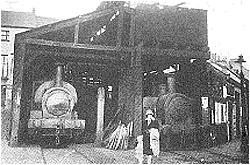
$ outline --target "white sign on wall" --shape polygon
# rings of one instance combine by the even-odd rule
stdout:
[[[208,97],[201,97],[202,103],[202,108],[208,108]]]

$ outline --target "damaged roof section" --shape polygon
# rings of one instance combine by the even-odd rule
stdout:
[[[52,24],[44,26],[41,27],[22,34],[24,36],[28,38],[33,38],[53,41],[57,41],[69,43],[73,43],[74,42],[76,37],[76,33],[78,34],[77,39],[78,37],[78,43],[87,43],[96,42],[96,37],[101,38],[106,34],[111,37],[114,36],[115,31],[117,26],[117,19],[118,18],[114,18],[114,14],[117,17],[116,12],[113,10],[107,10],[103,11],[97,11],[70,19],[62,21]]]
[[[74,42],[76,38],[75,34],[76,30],[78,35],[77,38],[77,43],[84,44],[104,45],[115,46],[117,29],[117,25],[119,14],[118,12],[112,11],[106,11],[108,12],[103,12],[102,11],[103,15],[97,15],[98,12],[94,14],[97,17],[94,19],[87,20],[86,16],[80,16],[69,22],[70,23],[65,22],[64,26],[61,27],[63,28],[58,28],[58,30],[54,31],[53,30],[43,34],[41,34],[35,37],[35,38],[40,39],[56,41],[64,42],[69,43],[74,43]]]
[[[161,49],[167,49],[172,48],[181,50],[185,49],[190,50],[195,50],[206,51],[208,43],[207,36],[207,11],[198,9],[189,9],[180,7],[168,6],[164,6],[160,7],[156,4],[150,5],[143,4],[139,4],[136,8],[136,43],[143,41],[145,47],[157,47]]]

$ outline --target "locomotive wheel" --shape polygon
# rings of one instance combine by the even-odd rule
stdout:
[[[43,137],[43,138],[40,143],[41,147],[44,148],[62,148],[66,146],[65,144],[64,146],[64,143],[60,136],[46,136],[48,137]]]

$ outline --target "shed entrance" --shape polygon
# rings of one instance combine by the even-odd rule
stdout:
[[[65,63],[65,81],[71,84],[81,92],[87,91],[85,95],[77,95],[81,97],[79,101],[82,106],[87,106],[91,109],[94,102],[89,101],[89,97],[94,99],[94,93],[97,93],[95,86],[104,87],[107,95],[109,93],[108,86],[113,86],[112,97],[105,97],[105,103],[110,103],[110,106],[105,105],[105,125],[113,118],[111,114],[118,109],[124,112],[128,111],[127,118],[129,122],[134,122],[133,127],[133,136],[136,137],[141,134],[142,117],[143,77],[143,73],[157,70],[162,70],[167,68],[157,68],[157,63],[147,63],[156,59],[159,61],[165,61],[173,57],[178,57],[178,61],[183,58],[188,59],[208,59],[207,44],[206,11],[164,7],[162,10],[156,6],[150,8],[143,6],[133,9],[121,3],[121,5],[112,6],[108,5],[93,12],[70,19],[41,27],[16,35],[15,40],[15,58],[13,94],[12,121],[10,136],[11,145],[16,146],[23,137],[27,119],[23,118],[30,107],[30,99],[31,87],[34,79],[30,76],[32,71],[30,65],[34,62],[39,65],[38,59],[43,59],[48,57],[55,61],[61,61]],[[48,70],[46,73],[38,72],[32,75],[39,76],[47,73],[51,76],[50,63],[44,63],[44,68]],[[90,83],[95,81],[100,79],[102,83]],[[33,65],[33,69],[36,70],[38,65]],[[86,115],[81,110],[79,115]],[[87,79],[86,83],[82,82]]]
[[[78,99],[76,104],[73,109],[73,112],[76,112],[78,120],[85,120],[85,126],[84,131],[78,132],[77,134],[71,142],[83,143],[88,142],[92,142],[95,140],[96,136],[98,120],[99,116],[98,115],[98,88],[103,88],[105,91],[105,101],[104,101],[106,109],[102,117],[103,119],[103,127],[107,125],[112,119],[112,114],[116,114],[115,113],[117,106],[117,95],[113,94],[117,91],[117,79],[118,71],[115,66],[111,67],[107,67],[103,60],[101,64],[97,61],[88,62],[85,58],[84,60],[71,58],[59,58],[46,56],[42,56],[34,60],[29,66],[28,71],[25,75],[27,81],[25,81],[25,89],[26,93],[24,101],[26,106],[23,110],[21,114],[22,118],[20,122],[20,129],[21,141],[26,142],[27,139],[33,141],[32,137],[26,138],[26,135],[33,135],[29,131],[28,126],[28,122],[31,117],[38,114],[33,112],[41,112],[42,106],[34,101],[35,99],[35,94],[40,85],[44,83],[53,80],[56,74],[55,71],[56,66],[55,63],[59,61],[63,63],[63,74],[62,78],[64,82],[71,84],[76,90]]]

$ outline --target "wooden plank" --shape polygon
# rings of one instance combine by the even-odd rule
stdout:
[[[120,57],[119,55],[115,56],[112,56],[104,54],[96,55],[98,54],[82,53],[75,53],[70,51],[68,52],[57,52],[53,51],[39,50],[27,50],[27,55],[31,57],[28,57],[34,59],[40,56],[49,56],[54,57],[52,56],[64,57],[81,58],[85,59],[102,60],[107,60],[111,61],[118,62],[120,61]],[[34,56],[36,57],[33,57]]]
[[[19,134],[18,135],[20,123],[21,99],[22,97],[22,85],[24,69],[24,60],[26,48],[25,49],[25,44],[21,43],[21,44],[17,42],[18,40],[16,37],[15,50],[15,56],[14,60],[15,64],[14,71],[13,88],[12,99],[13,104],[12,105],[11,128],[10,146],[18,146]]]
[[[52,41],[40,39],[36,39],[31,38],[27,39],[22,40],[22,43],[33,44],[47,46],[53,46],[58,47],[71,48],[82,49],[93,50],[97,50],[114,51],[133,51],[133,48],[124,47],[108,46],[99,45],[83,44],[66,43],[64,42]]]
[[[87,62],[83,62],[85,63],[78,62],[77,65],[84,66],[84,65],[88,66],[92,66],[98,68],[102,68],[106,70],[107,69],[112,69],[116,70],[120,68],[120,65],[117,65],[120,63],[115,64],[117,63],[110,63],[110,62],[105,64],[103,63],[99,63]]]
[[[165,56],[168,57],[177,57],[194,58],[198,58],[209,59],[210,57],[209,53],[201,51],[191,50],[186,50],[166,49],[150,48],[143,48],[139,51],[142,51],[144,55],[145,54],[153,54],[159,57]]]
[[[117,37],[117,42],[116,46],[121,47],[122,45],[121,46],[122,42],[122,38],[123,28],[124,16],[124,12],[123,8],[120,8],[119,13],[120,11],[119,16],[118,24]]]
[[[78,18],[80,17],[76,17],[70,19],[61,21],[51,24],[47,25],[37,28],[31,30],[23,33],[18,34],[19,36],[28,37],[35,37],[47,33],[51,32],[56,31],[63,28],[76,25],[78,22]],[[81,23],[93,20],[107,15],[111,14],[115,12],[116,11],[112,9],[108,9],[106,10],[98,11],[94,11],[94,12],[82,15],[79,21],[79,23]]]
[[[78,43],[79,33],[79,27],[81,16],[79,16],[77,24],[75,25],[74,38],[74,44],[77,44]]]
[[[135,14],[131,14],[130,27],[129,45],[130,47],[134,47],[135,41]]]

